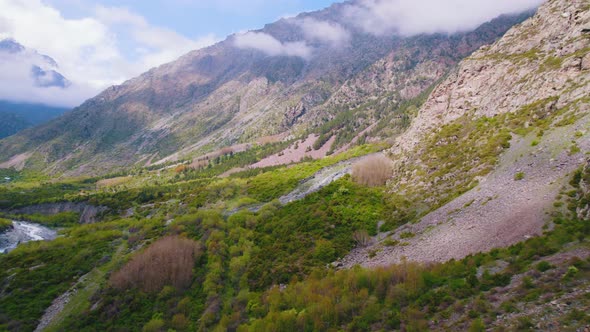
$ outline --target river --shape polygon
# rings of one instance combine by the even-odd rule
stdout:
[[[38,224],[20,221],[13,221],[13,228],[2,233],[0,233],[0,254],[7,253],[16,248],[19,244],[33,241],[54,240],[57,236],[57,231]]]

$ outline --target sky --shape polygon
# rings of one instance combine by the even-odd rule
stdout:
[[[235,47],[257,49],[271,56],[281,55],[296,56],[309,59],[313,56],[313,49],[307,44],[313,40],[328,43],[334,47],[341,47],[349,41],[350,33],[347,28],[336,23],[310,19],[290,20],[302,30],[305,40],[289,43],[283,43],[264,33],[247,33],[247,30],[258,29],[283,17],[292,17],[301,12],[324,8],[337,1],[329,0],[89,0],[0,0],[0,39],[12,38],[26,47],[50,56],[58,62],[59,68],[52,68],[66,76],[73,83],[67,88],[32,88],[30,74],[25,70],[33,60],[0,58],[0,99],[34,102],[63,106],[75,106],[111,85],[119,84],[152,68],[175,59],[189,51],[211,45],[237,32]],[[349,24],[374,35],[400,34],[405,35],[439,32],[450,33],[472,29],[501,14],[517,12],[537,6],[543,0],[358,0],[356,5],[348,5],[342,13]]]

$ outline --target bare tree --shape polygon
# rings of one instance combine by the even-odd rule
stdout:
[[[357,245],[361,247],[365,247],[369,246],[372,242],[371,238],[366,230],[358,230],[353,233],[353,238]]]
[[[118,289],[127,289],[136,287],[146,292],[156,292],[162,289],[165,285],[170,285],[180,289],[191,286],[193,269],[196,259],[200,254],[199,245],[195,241],[177,236],[169,236],[161,239],[152,244],[145,250],[134,257],[124,266],[118,271],[112,274],[110,281],[113,286]]]
[[[391,160],[382,155],[374,155],[366,158],[354,164],[352,171],[352,177],[355,182],[363,185],[372,186],[378,186],[385,185],[387,181],[392,177],[393,173]]]

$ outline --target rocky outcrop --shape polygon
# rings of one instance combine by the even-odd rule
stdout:
[[[590,158],[586,164],[586,165],[581,173],[581,178],[579,184],[578,193],[576,199],[578,202],[576,210],[577,216],[580,220],[590,221]]]
[[[284,118],[282,125],[286,129],[291,127],[300,117],[304,115],[307,110],[303,103],[301,102],[296,105],[291,107],[288,107],[285,113]]]
[[[5,211],[10,214],[38,214],[51,215],[64,212],[74,212],[80,215],[79,223],[85,224],[94,223],[100,220],[100,215],[108,210],[108,208],[103,206],[96,206],[85,203],[62,202],[60,203],[49,203],[36,205]]]
[[[587,54],[581,59],[580,68],[582,70],[590,70],[590,54]]]
[[[463,61],[453,73],[435,90],[422,108],[408,131],[398,139],[394,152],[413,149],[424,136],[453,121],[470,111],[477,117],[498,115],[517,111],[523,107],[543,99],[553,97],[557,98],[554,107],[559,109],[579,99],[590,95],[590,73],[587,69],[590,55],[590,38],[581,30],[590,24],[590,13],[587,9],[587,0],[551,0],[542,5],[534,17],[508,31],[503,38],[491,46],[485,46]]]

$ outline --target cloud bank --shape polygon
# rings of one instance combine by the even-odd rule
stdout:
[[[537,7],[545,0],[412,0],[362,0],[356,4],[345,7],[343,14],[347,21],[366,32],[376,35],[398,34],[404,36],[410,36],[425,33],[453,33],[473,30],[482,24],[491,20],[503,14],[519,13]]]
[[[41,53],[51,56],[59,65],[59,71],[73,83],[70,87],[61,91],[56,91],[31,89],[28,85],[29,74],[19,78],[16,74],[22,63],[1,63],[2,69],[14,69],[9,71],[0,70],[0,98],[10,97],[13,101],[36,102],[62,106],[75,106],[95,95],[108,86],[118,84],[151,68],[175,59],[191,50],[210,45],[217,41],[216,36],[210,35],[194,40],[182,36],[171,30],[151,25],[143,17],[124,8],[99,6],[95,8],[93,15],[75,19],[67,19],[56,9],[39,0],[0,0],[0,39],[13,38],[18,42]],[[5,86],[7,81],[11,81],[13,86]],[[23,64],[30,60],[22,59]]]
[[[243,49],[252,49],[260,51],[270,56],[295,56],[307,59],[311,57],[312,53],[312,48],[308,46],[305,41],[295,42],[282,42],[268,34],[260,32],[248,32],[246,33],[236,35],[234,39],[234,46]]]
[[[445,33],[450,34],[474,30],[482,24],[500,16],[504,14],[517,14],[537,7],[545,0],[384,0],[359,0],[343,7],[338,20],[341,24],[335,22],[319,20],[311,17],[299,18],[287,18],[288,22],[300,28],[305,38],[299,42],[283,43],[272,36],[262,32],[250,32],[236,36],[234,43],[236,47],[256,49],[270,56],[282,55],[297,56],[308,59],[313,55],[314,50],[309,44],[319,42],[330,47],[339,48],[347,45],[352,37],[351,31],[356,28],[364,32],[378,36],[397,35],[408,37],[421,34]]]
[[[317,20],[312,18],[306,18],[299,20],[295,20],[296,24],[301,27],[306,39],[329,43],[333,46],[338,47],[347,44],[350,38],[350,33],[338,23]]]
[[[69,100],[77,100],[77,95],[87,95],[93,93],[93,91],[84,86],[78,85],[73,86],[69,81],[60,74],[58,64],[52,59],[33,50],[25,48],[20,45],[9,40],[0,43],[0,95],[1,100],[21,101],[38,103],[39,102],[51,105],[64,106],[70,106]]]

